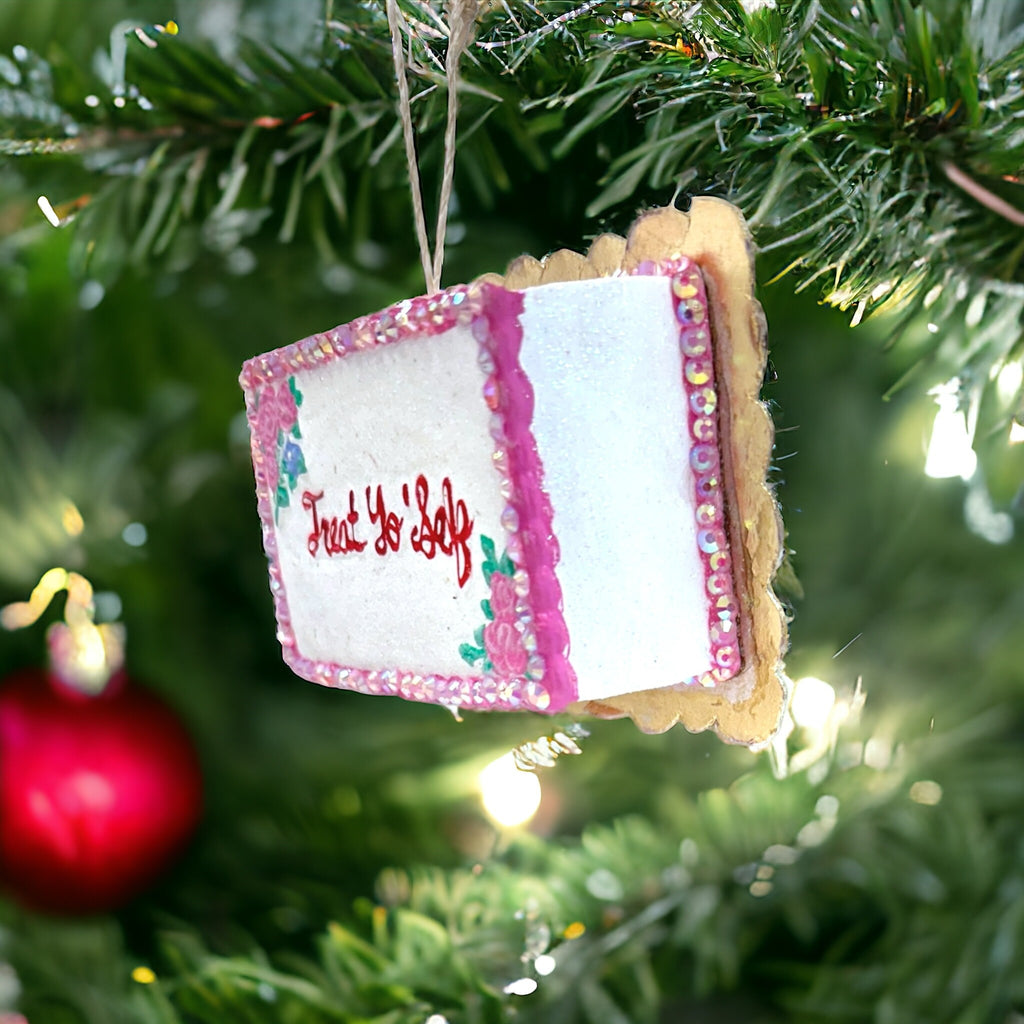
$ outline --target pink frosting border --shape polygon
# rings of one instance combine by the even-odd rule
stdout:
[[[555,572],[559,548],[552,527],[552,506],[543,486],[543,468],[532,433],[533,389],[519,362],[523,293],[488,284],[454,287],[438,294],[403,301],[385,310],[246,361],[238,378],[245,394],[260,519],[284,660],[296,674],[318,684],[472,709],[534,710],[555,713],[577,698],[576,678],[569,659],[569,636],[561,609],[561,592]],[[415,336],[435,336],[457,325],[469,326],[480,344],[484,376],[492,366],[499,396],[492,424],[496,467],[507,484],[508,505],[502,519],[509,533],[509,554],[516,566],[518,630],[530,655],[526,676],[512,679],[473,675],[454,677],[418,674],[398,669],[364,669],[308,659],[297,648],[278,558],[272,500],[255,427],[258,390],[351,353]],[[740,666],[737,615],[719,469],[717,403],[705,289],[699,268],[687,258],[661,264],[643,263],[635,273],[669,277],[679,326],[690,435],[696,443],[689,459],[697,511],[698,545],[704,569],[712,670],[681,685],[711,686],[735,675]]]
[[[524,568],[529,580],[529,595],[543,684],[553,711],[563,708],[577,698],[576,676],[568,659],[569,637],[562,611],[562,593],[554,570],[559,557],[558,544],[552,526],[553,509],[543,485],[543,468],[531,429],[534,405],[533,388],[518,359],[523,338],[521,319],[524,305],[523,292],[486,285],[484,307],[490,329],[482,343],[493,357],[499,382],[503,434],[502,441],[508,462],[508,476],[512,483],[511,504],[515,510]]]

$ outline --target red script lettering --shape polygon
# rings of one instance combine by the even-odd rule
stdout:
[[[473,570],[470,543],[474,524],[464,500],[455,500],[451,478],[443,477],[441,484],[441,500],[431,508],[430,486],[425,475],[420,474],[415,481],[415,510],[411,504],[409,484],[402,485],[401,493],[405,506],[419,515],[419,521],[407,531],[411,549],[431,561],[439,554],[454,558],[459,588],[465,587]],[[304,491],[301,506],[311,514],[311,529],[306,541],[310,556],[357,553],[364,550],[368,543],[357,538],[356,529],[361,514],[355,508],[355,491],[348,491],[349,512],[341,516],[324,516],[318,506],[325,493]],[[406,519],[388,508],[382,485],[365,487],[366,514],[378,532],[373,544],[374,553],[382,557],[400,551]]]
[[[307,540],[307,546],[311,556],[315,557],[321,547],[328,556],[363,551],[367,542],[358,540],[355,535],[355,527],[360,515],[355,509],[355,499],[354,492],[349,490],[349,513],[342,517],[322,517],[318,511],[317,504],[324,496],[323,490],[316,494],[306,490],[302,496],[302,507],[311,512],[312,528]]]

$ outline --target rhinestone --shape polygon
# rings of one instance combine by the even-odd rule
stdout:
[[[736,634],[736,626],[732,620],[728,619],[714,623],[711,627],[709,633],[712,642],[716,647],[728,642],[734,642]]]
[[[706,385],[711,380],[711,364],[709,360],[703,359],[693,359],[687,361],[685,365],[685,378],[691,385],[700,386]]]
[[[692,427],[692,433],[695,439],[701,442],[710,442],[714,439],[715,431],[715,424],[713,418],[709,417],[699,417],[694,420]]]
[[[520,702],[518,696],[516,683],[511,680],[503,680],[498,684],[497,691],[497,697],[505,706],[518,706]]]
[[[685,329],[681,332],[680,343],[681,349],[684,355],[692,357],[702,357],[708,354],[709,348],[709,338],[706,330],[699,330]]]
[[[701,551],[706,554],[712,554],[720,550],[724,545],[724,535],[721,530],[711,529],[703,529],[698,532],[697,537],[698,546]]]
[[[717,468],[718,459],[716,450],[712,445],[705,444],[694,447],[690,454],[690,461],[691,467],[697,474],[706,474]]]
[[[715,651],[714,658],[716,665],[723,670],[735,670],[739,665],[739,658],[737,649],[731,645],[721,647]]]
[[[690,406],[694,413],[699,416],[708,416],[713,413],[717,405],[717,395],[713,388],[706,386],[693,391],[690,396]]]
[[[729,555],[724,545],[718,550],[711,554],[708,563],[713,573],[722,572],[728,568],[730,561]]]
[[[524,688],[524,698],[528,704],[540,711],[546,710],[550,706],[551,698],[547,690],[537,682],[530,680]]]
[[[519,534],[513,534],[507,538],[506,547],[506,552],[514,565],[518,566],[522,561],[523,556],[522,545],[520,539]]]
[[[712,497],[718,493],[719,481],[717,474],[713,473],[701,476],[697,479],[696,490],[699,497],[703,499]]]
[[[707,578],[706,587],[708,594],[714,597],[727,593],[731,588],[731,580],[727,574],[723,573],[714,573]]]
[[[708,527],[712,525],[717,521],[718,515],[718,511],[715,505],[709,502],[706,502],[699,505],[696,511],[696,520],[699,526],[704,527]]]

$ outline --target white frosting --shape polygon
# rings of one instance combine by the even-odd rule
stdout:
[[[535,403],[532,427],[544,469],[544,485],[554,508],[553,528],[562,553],[557,568],[570,640],[569,660],[577,674],[580,699],[594,699],[679,683],[711,669],[704,572],[698,555],[686,402],[670,278],[637,276],[545,285],[525,290],[521,362],[534,387]]]
[[[352,354],[295,378],[304,399],[298,413],[307,472],[300,477],[289,507],[280,510],[277,529],[281,568],[298,649],[304,657],[360,668],[394,668],[416,672],[464,676],[480,674],[460,657],[459,649],[485,621],[480,602],[490,595],[480,570],[480,534],[494,538],[500,556],[505,542],[500,520],[503,504],[492,459],[493,443],[488,432],[490,414],[482,398],[483,375],[477,364],[478,344],[465,326],[431,338],[413,339]],[[458,585],[455,559],[438,553],[432,561],[412,549],[409,531],[420,522],[414,490],[419,473],[427,477],[432,511],[442,502],[441,480],[451,478],[454,498],[464,500],[475,525],[470,543],[472,571],[464,588]],[[303,491],[325,492],[317,508],[324,517],[347,514],[349,489],[354,490],[357,512],[356,537],[368,543],[365,551],[310,557],[306,542],[312,526],[311,512],[301,506]],[[399,550],[380,557],[372,548],[379,531],[367,515],[365,487],[380,484],[388,507],[404,519]],[[402,484],[409,484],[412,510],[402,503]]]

